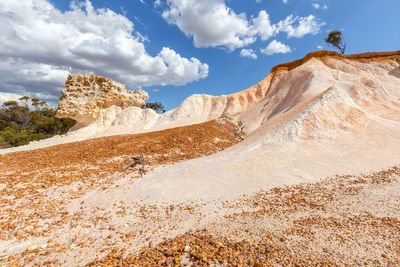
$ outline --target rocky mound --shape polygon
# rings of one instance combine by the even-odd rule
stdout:
[[[74,74],[69,76],[66,82],[66,87],[62,92],[61,100],[58,104],[57,117],[62,118],[71,118],[77,120],[78,124],[70,130],[82,139],[102,135],[125,134],[159,130],[209,121],[223,116],[234,117],[260,101],[264,96],[271,78],[270,76],[251,88],[231,95],[214,96],[206,95],[193,95],[183,101],[179,107],[164,114],[157,114],[153,110],[140,108],[148,98],[147,93],[142,90],[126,91],[125,86],[110,79],[90,74]]]
[[[110,113],[110,107],[117,109],[121,110],[132,106],[141,107],[149,97],[144,90],[127,91],[125,85],[104,77],[91,74],[73,74],[68,76],[66,83],[65,81],[66,88],[61,91],[62,95],[58,104],[56,117],[61,118],[70,118],[76,120],[79,127],[86,126],[99,120],[107,120],[111,114],[107,114],[106,110]]]
[[[94,103],[90,101],[86,106],[70,109],[70,116],[65,110],[63,102],[79,103],[75,100],[76,94],[63,94],[63,99],[60,103],[59,112],[60,116],[78,119],[85,126],[92,124],[92,130],[80,133],[83,137],[86,133],[109,135],[121,133],[133,133],[151,131],[204,122],[224,116],[230,117],[243,123],[246,134],[250,134],[259,128],[266,125],[268,129],[276,129],[282,127],[288,119],[293,121],[296,116],[300,119],[299,125],[305,125],[325,131],[327,127],[333,128],[336,121],[345,124],[347,119],[357,121],[358,116],[365,114],[363,110],[377,104],[376,108],[382,108],[384,113],[396,112],[398,95],[395,86],[398,82],[399,72],[400,52],[368,53],[352,55],[343,55],[330,51],[318,51],[309,54],[302,59],[274,67],[266,78],[254,86],[235,94],[218,96],[202,95],[193,95],[183,101],[179,107],[164,114],[160,115],[152,111],[128,106],[140,106],[135,104],[128,105],[114,96],[106,99],[100,99]],[[316,114],[309,109],[315,109],[323,103],[324,108],[340,105],[341,114],[336,114],[335,119],[325,111],[318,111],[321,116],[328,115],[311,123],[303,122],[307,113]],[[287,126],[286,133],[300,132]],[[71,76],[67,82],[67,88],[77,88],[82,85],[70,87]],[[109,109],[112,104],[123,108],[119,109]],[[342,125],[338,128],[349,128],[349,126]],[[326,127],[321,125],[321,121],[325,122]],[[137,92],[133,94],[142,95]],[[310,125],[316,123],[320,125]]]
[[[148,94],[140,90],[132,92],[126,91],[124,86],[106,78],[89,75],[71,75],[67,81],[58,110],[58,117],[71,117],[79,122],[64,139],[57,137],[34,143],[29,147],[36,148],[62,143],[78,141],[101,136],[147,132],[205,122],[224,116],[231,118],[235,123],[243,125],[243,132],[248,136],[257,131],[255,136],[264,135],[277,141],[293,141],[299,138],[332,138],[341,134],[336,130],[347,132],[362,130],[369,120],[378,116],[386,126],[398,120],[400,65],[400,51],[377,53],[367,53],[351,55],[343,55],[330,51],[317,51],[307,55],[302,59],[279,65],[271,69],[270,74],[257,84],[245,90],[229,95],[216,96],[206,95],[193,95],[184,100],[180,106],[163,114],[157,114],[153,110],[140,108]],[[26,149],[22,147],[5,150],[0,152],[15,151]]]
[[[291,65],[279,68],[270,73],[266,93],[263,99],[240,114],[236,115],[236,119],[242,121],[245,140],[233,148],[205,159],[189,161],[148,174],[148,179],[142,181],[134,193],[155,199],[184,200],[189,201],[200,197],[213,199],[220,198],[235,198],[244,193],[252,193],[259,189],[269,189],[283,184],[287,185],[310,181],[341,173],[357,173],[384,168],[397,164],[400,147],[400,79],[398,73],[400,69],[400,52],[347,56],[342,56],[335,53],[319,52],[296,67]],[[189,194],[185,193],[195,186],[196,193]],[[198,182],[200,177],[201,172],[202,182]]]
[[[318,51],[308,55],[303,59],[280,65],[273,68],[271,72],[274,76],[274,80],[270,85],[264,99],[251,108],[239,115],[240,119],[244,121],[245,126],[244,131],[249,134],[260,128],[259,133],[268,135],[279,139],[292,140],[299,138],[310,139],[323,137],[332,138],[339,136],[341,131],[362,131],[369,120],[382,123],[386,126],[400,122],[399,112],[400,102],[400,52],[370,53],[351,55],[343,55],[328,51]]]

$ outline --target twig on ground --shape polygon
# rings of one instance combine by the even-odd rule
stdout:
[[[235,132],[235,137],[236,137],[241,140],[242,140],[243,142],[244,138],[240,133],[242,133],[244,126],[242,121],[240,121],[237,128]]]
[[[124,172],[129,168],[132,167],[132,168],[137,164],[141,164],[142,166],[140,173],[141,175],[141,179],[143,175],[143,173],[146,174],[145,170],[144,167],[145,169],[145,164],[143,163],[144,157],[143,152],[142,155],[137,157],[130,157],[132,158],[132,162],[123,169],[123,173]]]
[[[223,115],[218,118],[220,119],[227,119],[231,121],[233,121],[235,120],[231,117],[225,116],[227,115]]]

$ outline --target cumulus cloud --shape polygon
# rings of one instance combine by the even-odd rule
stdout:
[[[287,4],[288,0],[282,0],[284,4]]]
[[[249,27],[248,22],[244,13],[240,14],[236,14],[233,10],[227,7],[223,1],[215,0],[205,0],[201,1],[191,0],[168,0],[169,9],[165,10],[162,14],[163,18],[170,24],[174,24],[188,36],[193,36],[195,47],[224,46],[231,50],[248,45],[254,42],[255,38],[248,35]]]
[[[316,35],[320,30],[320,29],[325,23],[321,23],[317,21],[314,15],[310,15],[306,17],[297,17],[299,16],[294,17],[293,15],[289,15],[285,20],[281,21],[277,24],[277,31],[282,32],[286,32],[288,38],[294,37],[296,38],[300,38],[308,34]]]
[[[324,48],[323,47],[322,45],[318,45],[317,48],[318,49],[320,50]]]
[[[290,47],[278,41],[274,40],[265,48],[260,50],[262,53],[267,55],[271,55],[279,53],[286,54],[284,53],[288,53],[292,51]]]
[[[163,11],[162,16],[169,24],[175,25],[184,33],[188,36],[193,37],[194,47],[222,47],[232,51],[238,48],[245,47],[255,42],[259,36],[262,40],[266,40],[281,32],[287,32],[288,37],[302,37],[307,34],[316,34],[324,24],[319,22],[313,15],[306,17],[288,16],[285,20],[281,21],[276,24],[272,24],[268,13],[264,10],[260,11],[258,16],[248,19],[245,13],[238,14],[228,7],[223,0],[205,0],[201,1],[193,0],[167,0],[167,9]]]
[[[327,4],[313,3],[312,2],[312,7],[316,9],[318,9],[327,10],[328,8]]]
[[[145,49],[143,36],[139,33],[134,31],[134,25],[128,18],[109,9],[95,9],[89,1],[81,2],[73,1],[68,11],[62,12],[56,8],[47,0],[1,0],[0,5],[0,33],[2,37],[0,41],[0,90],[23,95],[29,92],[31,96],[53,101],[59,95],[68,74],[78,72],[89,72],[109,77],[126,84],[131,88],[150,85],[181,85],[207,77],[208,73],[208,65],[200,62],[197,58],[187,58],[183,57],[170,48],[165,47],[155,56],[149,55]]]
[[[272,25],[270,21],[269,15],[266,11],[262,10],[263,11],[260,11],[258,16],[252,19],[251,27],[249,29],[249,34],[255,36],[259,35],[263,41],[264,41],[270,38],[275,35],[279,32],[277,29],[276,25]]]
[[[253,49],[242,49],[240,53],[241,58],[242,57],[246,57],[254,59],[257,59],[257,56]]]
[[[0,92],[0,104],[1,106],[4,102],[12,100],[14,101],[18,101],[19,98],[23,96],[21,95],[9,93],[4,93]]]
[[[154,3],[154,7],[162,6],[161,5],[161,0],[155,0]]]
[[[313,3],[312,6],[313,8],[318,9],[320,8],[320,4],[318,3]]]

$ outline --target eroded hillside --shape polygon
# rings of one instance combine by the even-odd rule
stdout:
[[[120,264],[147,265],[238,265],[242,266],[297,265],[311,266],[332,265],[355,265],[396,266],[400,264],[400,174],[399,170],[400,128],[400,52],[372,53],[344,56],[330,51],[318,51],[302,59],[275,67],[265,79],[253,87],[228,96],[195,95],[187,99],[176,109],[161,115],[135,107],[104,107],[94,122],[68,135],[18,149],[29,149],[61,143],[65,144],[34,150],[0,155],[1,224],[0,263],[20,265],[46,264],[65,265],[116,265]],[[132,156],[136,156],[145,154],[147,174],[139,179],[138,169],[122,172]],[[73,142],[95,136],[141,132],[135,135],[120,135]]]
[[[133,156],[145,155],[145,170],[148,172],[157,167],[193,158],[206,156],[231,146],[239,141],[235,135],[236,126],[227,120],[222,119],[201,124],[136,135],[123,135],[93,139],[74,143],[69,143],[35,150],[11,153],[0,156],[0,182],[1,196],[0,205],[1,209],[0,218],[1,232],[0,236],[1,254],[5,256],[10,255],[5,262],[21,265],[36,262],[43,262],[47,257],[42,258],[38,261],[37,255],[32,259],[25,251],[35,251],[46,257],[48,254],[65,252],[62,247],[69,247],[70,237],[58,239],[59,234],[82,223],[79,213],[71,211],[68,206],[75,199],[83,199],[98,191],[107,191],[112,188],[119,187],[125,183],[132,184],[139,175],[140,165],[123,172],[124,167],[130,163]],[[99,214],[92,210],[88,214],[97,222]],[[85,236],[80,242],[90,243]],[[45,247],[34,249],[45,244]],[[89,229],[96,225],[88,225]],[[4,262],[4,257],[0,262]]]

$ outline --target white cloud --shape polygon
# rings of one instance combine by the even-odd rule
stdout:
[[[266,11],[262,10],[261,12],[260,10],[258,17],[253,18],[252,20],[252,24],[249,30],[249,34],[254,35],[259,35],[264,42],[266,40],[278,33],[276,25],[272,25],[268,14]]]
[[[320,8],[320,4],[318,3],[313,3],[312,6],[313,8],[318,9]]]
[[[284,4],[287,4],[288,2],[288,0],[282,0]]]
[[[312,3],[312,7],[316,9],[318,9],[327,10],[328,8],[327,4],[325,2],[323,5],[319,3]]]
[[[154,3],[154,7],[162,6],[161,5],[161,0],[155,0]]]
[[[165,85],[171,84],[178,85],[183,85],[198,79],[207,77],[209,68],[207,64],[203,64],[197,59],[193,57],[189,59],[183,58],[173,50],[169,48],[164,47],[157,57],[160,57],[164,63],[167,67],[163,73],[162,73],[165,78],[169,78],[163,82],[162,78],[158,80],[156,84]]]
[[[246,57],[254,59],[257,59],[257,56],[253,49],[242,49],[240,53],[241,58],[242,57]]]
[[[263,1],[261,0],[256,0],[256,3],[261,3]]]
[[[267,48],[261,49],[261,52],[267,55],[271,55],[279,53],[286,54],[284,53],[288,53],[292,51],[290,47],[278,41],[274,40],[266,47]]]
[[[159,89],[157,88],[153,88],[152,91],[153,92],[155,93],[159,92]]]
[[[232,51],[238,48],[245,47],[254,42],[255,42],[259,36],[262,40],[266,40],[281,32],[287,32],[288,37],[302,37],[307,34],[316,34],[324,24],[318,22],[313,15],[306,17],[295,17],[292,15],[281,21],[276,24],[271,23],[269,15],[265,10],[261,10],[257,16],[248,19],[244,13],[236,14],[232,9],[227,6],[223,0],[205,0],[201,1],[193,0],[167,0],[167,9],[163,11],[162,16],[169,23],[175,25],[184,33],[188,36],[193,37],[194,47],[222,47]]]
[[[227,7],[223,1],[215,0],[205,0],[201,1],[191,0],[168,0],[169,8],[162,13],[163,17],[168,23],[177,25],[187,36],[193,36],[194,40],[194,45],[197,47],[224,46],[231,50],[249,45],[255,41],[254,37],[248,35],[249,27],[245,14],[237,14],[231,9]]]
[[[306,17],[294,17],[293,15],[289,15],[285,20],[281,21],[277,24],[277,31],[282,32],[286,32],[288,38],[294,37],[296,38],[300,38],[308,34],[312,34],[314,35],[318,33],[320,29],[326,23],[321,23],[317,21],[314,15],[310,15]]]
[[[80,2],[73,1],[69,11],[61,12],[46,0],[1,0],[0,5],[0,50],[0,91],[4,91],[24,95],[29,91],[31,96],[38,97],[45,100],[53,100],[57,98],[69,73],[80,72],[89,72],[109,77],[126,84],[130,88],[149,85],[182,85],[208,76],[208,65],[200,62],[197,58],[185,58],[166,46],[155,56],[149,55],[145,49],[143,36],[139,33],[134,31],[134,25],[129,19],[108,9],[94,9],[90,1]]]
[[[0,107],[4,102],[13,100],[14,101],[18,101],[19,98],[23,96],[21,95],[9,93],[6,93],[0,92]]]
[[[324,48],[323,47],[322,45],[318,45],[317,48],[318,49],[320,50]]]

